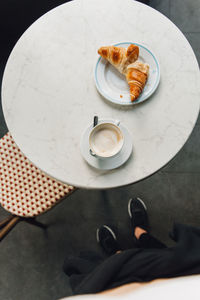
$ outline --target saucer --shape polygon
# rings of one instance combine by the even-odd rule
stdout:
[[[128,159],[130,156],[132,152],[132,138],[129,132],[126,127],[121,124],[119,126],[120,130],[121,129],[124,136],[124,144],[120,152],[116,155],[114,157],[101,159],[102,158],[93,157],[90,153],[89,139],[89,135],[93,127],[92,123],[84,132],[81,138],[80,146],[81,154],[88,164],[95,168],[102,170],[111,170],[119,167],[125,163]],[[103,122],[114,122],[114,120],[99,120],[98,124],[102,123]]]
[[[126,48],[131,44],[139,45],[139,56],[138,60],[144,63],[148,63],[150,67],[148,79],[146,84],[140,96],[136,100],[132,102],[130,99],[130,92],[128,83],[127,83],[124,75],[123,75],[102,57],[98,57],[98,59],[95,67],[94,76],[96,87],[100,94],[110,102],[121,105],[134,105],[142,102],[146,100],[154,93],[158,86],[160,79],[160,67],[157,59],[155,55],[150,49],[143,45],[133,42],[134,43],[126,42],[122,42],[114,45]]]

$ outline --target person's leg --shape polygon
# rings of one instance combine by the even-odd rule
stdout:
[[[148,233],[144,233],[140,235],[138,240],[140,247],[145,248],[158,248],[160,249],[168,247],[163,243]]]
[[[149,224],[146,205],[144,203],[140,198],[134,198],[129,200],[128,207],[128,212],[130,217],[133,230],[134,237],[135,237],[140,248],[166,248],[166,245],[161,242],[157,239],[151,235],[149,233]]]
[[[129,200],[128,207],[128,212],[130,217],[133,230],[133,234],[137,242],[138,247],[143,248],[167,248],[164,244],[151,235],[149,233],[149,225],[146,205],[144,203],[140,198],[134,198]],[[117,241],[116,235],[113,230],[108,225],[104,225],[97,229],[97,240],[100,245],[107,254],[110,255],[122,252]]]

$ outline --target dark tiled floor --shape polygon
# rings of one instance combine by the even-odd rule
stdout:
[[[168,17],[170,17],[170,0],[163,0],[165,1],[159,0],[150,0],[150,6],[162,13]]]
[[[200,178],[200,143],[199,139],[200,133],[200,120],[197,124],[185,146],[167,166],[155,175],[141,182],[131,186],[107,191],[106,192],[81,190],[77,191],[49,212],[39,217],[40,221],[49,224],[49,228],[45,231],[25,223],[19,223],[0,245],[0,299],[11,300],[54,299],[71,294],[68,279],[62,272],[62,263],[66,255],[78,253],[82,249],[92,249],[100,252],[95,240],[95,229],[103,223],[116,224],[120,241],[124,249],[133,245],[127,211],[127,201],[133,195],[138,195],[144,199],[148,207],[153,234],[170,245],[172,243],[168,237],[168,232],[172,227],[174,221],[200,226],[200,190],[199,186]],[[200,6],[200,0],[151,0],[150,5],[167,16],[181,29],[192,46],[199,62],[200,62],[200,24],[199,20]],[[10,43],[6,53],[6,46],[0,58],[1,74],[12,42]],[[0,136],[4,135],[7,129],[0,109]],[[20,23],[21,33],[28,24],[29,19]],[[0,219],[8,214],[0,207]],[[48,1],[43,1],[49,10]],[[34,16],[40,16],[39,11]],[[57,1],[58,4],[66,1]],[[40,3],[39,0],[33,3]],[[17,2],[12,0],[8,2]],[[13,38],[13,42],[17,35]],[[17,3],[22,3],[22,0]]]
[[[192,47],[195,54],[200,65],[200,48],[199,44],[200,38],[200,32],[196,33],[198,32],[190,32],[192,33],[187,32],[186,34],[185,32],[185,35],[189,42]],[[199,25],[199,29],[200,31],[200,27]]]
[[[200,17],[199,19],[200,11],[200,5],[199,0],[170,0],[170,18],[183,32],[190,33],[190,32],[199,33],[200,31]]]

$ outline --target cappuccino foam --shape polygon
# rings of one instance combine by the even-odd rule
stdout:
[[[108,156],[108,157],[113,155],[117,153],[121,147],[122,141],[122,137],[115,127],[111,126],[106,126],[108,127],[101,127],[96,131],[94,133],[92,137],[92,147],[95,153],[97,153],[97,155],[101,155],[105,157]]]

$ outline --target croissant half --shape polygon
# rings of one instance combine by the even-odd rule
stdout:
[[[149,65],[147,64],[145,64],[139,61],[136,61],[135,63],[129,64],[127,68],[126,79],[129,85],[130,89],[130,93],[131,101],[133,101],[137,99],[140,96],[141,92],[142,92],[147,80],[149,71]]]
[[[133,44],[131,44],[127,49],[122,47],[110,46],[103,47],[99,48],[98,52],[103,58],[107,60],[121,73],[125,75],[130,88],[130,93],[131,101],[136,100],[142,92],[147,80],[149,71],[149,65],[141,62],[137,60],[139,55],[139,47]]]
[[[131,44],[127,49],[122,47],[110,46],[103,47],[99,48],[98,53],[99,54],[105,59],[109,61],[119,72],[125,75],[126,74],[126,70],[128,65],[134,62],[138,59],[139,53],[139,47],[135,45]]]

